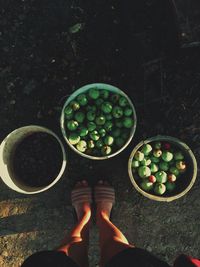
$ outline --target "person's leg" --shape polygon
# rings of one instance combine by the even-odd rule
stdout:
[[[78,218],[78,222],[68,235],[63,241],[61,245],[56,249],[59,251],[63,251],[75,261],[79,266],[84,267],[88,266],[88,254],[89,236],[89,232],[91,213],[91,209],[90,205],[91,201],[91,190],[88,186],[87,181],[83,181],[77,183],[74,190],[72,192],[72,203],[75,208]]]
[[[122,233],[110,220],[110,215],[113,203],[115,199],[114,190],[113,188],[109,186],[107,182],[99,181],[99,182],[95,189],[95,199],[97,207],[97,224],[99,228],[100,236],[100,244],[101,256],[100,263],[103,267],[113,256],[127,248],[133,248],[134,246],[130,244],[126,238]]]

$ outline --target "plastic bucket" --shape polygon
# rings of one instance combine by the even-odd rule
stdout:
[[[176,138],[168,136],[156,136],[143,141],[142,141],[133,149],[128,162],[128,171],[130,179],[132,183],[136,190],[144,196],[152,200],[168,202],[170,202],[179,198],[183,196],[191,189],[195,182],[197,175],[197,163],[194,155],[190,148],[183,142]],[[149,143],[154,142],[156,141],[165,141],[171,143],[182,151],[186,157],[190,167],[189,176],[185,177],[186,180],[187,178],[187,184],[183,190],[173,194],[175,195],[167,196],[159,196],[151,194],[145,191],[141,188],[139,186],[135,179],[131,164],[135,154],[143,145]]]
[[[36,194],[47,190],[57,183],[62,176],[64,172],[67,163],[66,158],[64,147],[57,135],[50,130],[46,128],[39,126],[35,125],[32,125],[19,128],[10,133],[2,142],[0,146],[0,175],[4,183],[10,188],[20,193],[29,194]],[[20,142],[30,135],[34,133],[38,133],[39,132],[43,132],[49,134],[55,138],[59,144],[62,151],[63,159],[61,168],[58,174],[53,181],[49,185],[41,187],[34,187],[28,186],[20,181],[20,179],[16,177],[16,175],[13,170],[13,156],[16,148]]]
[[[62,133],[65,140],[70,147],[78,154],[84,157],[95,160],[103,160],[108,159],[117,155],[121,152],[128,146],[132,139],[135,133],[137,122],[137,120],[135,108],[131,100],[123,91],[116,87],[108,84],[100,83],[95,83],[93,84],[89,84],[82,87],[78,89],[68,97],[64,105],[61,113],[60,124]],[[134,124],[130,131],[130,134],[128,139],[124,146],[122,147],[114,153],[113,153],[109,155],[100,157],[88,155],[83,153],[79,151],[72,145],[70,143],[67,138],[67,137],[64,124],[65,122],[65,118],[64,111],[67,105],[79,95],[79,94],[87,92],[87,91],[92,88],[96,88],[100,90],[106,90],[119,94],[127,99],[133,111],[133,116]]]

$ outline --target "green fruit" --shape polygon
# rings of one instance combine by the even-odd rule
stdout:
[[[117,128],[113,130],[112,133],[113,137],[119,137],[121,133],[121,130],[118,128]]]
[[[184,161],[183,161],[180,160],[176,162],[176,168],[181,171],[185,171],[186,167],[186,165]]]
[[[82,123],[83,122],[85,118],[85,114],[82,112],[78,112],[76,113],[75,113],[74,117],[77,122]]]
[[[70,103],[70,107],[74,110],[72,111],[76,111],[80,109],[80,104],[76,101],[71,101]]]
[[[163,195],[166,191],[166,186],[165,185],[161,183],[157,183],[154,188],[154,192],[158,195]]]
[[[94,121],[96,116],[96,113],[93,111],[88,111],[86,117],[87,115],[87,119],[90,121]]]
[[[97,109],[96,106],[92,106],[88,105],[86,108],[87,111],[91,111],[96,112]]]
[[[151,164],[151,160],[147,158],[145,158],[141,161],[141,165],[145,166],[149,166]]]
[[[132,163],[132,167],[134,168],[138,168],[140,166],[140,162],[136,160],[133,160]]]
[[[152,150],[152,146],[149,144],[144,144],[141,150],[144,154],[145,156],[149,155],[149,154]]]
[[[78,143],[80,140],[80,136],[76,133],[71,133],[69,136],[68,141],[69,139],[70,144],[74,145]]]
[[[104,139],[104,143],[107,145],[111,146],[113,144],[114,140],[115,139],[111,136],[106,136]]]
[[[162,153],[162,152],[159,148],[158,150],[154,150],[153,152],[153,156],[157,158],[161,157]]]
[[[96,147],[98,148],[102,148],[104,144],[102,140],[100,138],[97,142],[96,140]]]
[[[70,120],[73,119],[73,113],[69,114],[68,115],[66,114],[65,113],[65,118],[66,120]]]
[[[173,158],[173,154],[171,152],[167,151],[163,151],[162,155],[162,159],[166,162],[168,162],[172,160]]]
[[[88,129],[85,127],[80,127],[79,131],[79,135],[82,137],[86,136],[88,133]]]
[[[106,114],[105,116],[106,120],[112,120],[113,118],[111,114]]]
[[[113,94],[111,97],[112,104],[113,102],[114,104],[117,103],[120,97],[119,94]]]
[[[128,105],[128,102],[126,98],[124,97],[120,97],[119,100],[119,105],[122,107],[126,107],[124,106]]]
[[[135,159],[139,161],[142,161],[144,159],[144,155],[141,151],[137,151],[134,156]]]
[[[178,176],[180,172],[179,171],[176,167],[172,167],[169,169],[170,173],[175,174],[173,175]]]
[[[176,181],[176,176],[173,174],[168,174],[168,180],[171,184],[172,183]]]
[[[117,126],[115,127],[122,128],[123,126],[123,124],[121,120],[116,120],[115,125]]]
[[[168,171],[169,167],[169,164],[166,162],[163,161],[159,163],[159,166],[160,170],[167,171]]]
[[[156,142],[154,146],[154,147],[156,150],[160,150],[162,145],[161,142]]]
[[[106,134],[106,130],[102,128],[100,129],[98,130],[100,131],[98,131],[101,137],[104,137]]]
[[[112,109],[112,104],[109,102],[104,102],[101,106],[101,110],[106,114],[111,113]]]
[[[87,105],[88,101],[86,95],[85,94],[81,94],[77,96],[77,100],[80,105],[83,106]]]
[[[153,187],[153,183],[148,180],[149,179],[144,179],[144,180],[140,185],[141,188],[146,191],[150,191]]]
[[[160,171],[155,174],[155,175],[157,182],[161,183],[165,183],[167,180],[167,176],[166,172],[162,171]]]
[[[152,156],[150,158],[153,163],[158,163],[159,162],[159,158]]]
[[[146,166],[141,166],[140,168],[139,166],[138,173],[141,178],[146,178],[150,176],[151,174],[150,168]]]
[[[101,150],[102,155],[109,155],[110,154],[112,150],[110,146],[105,145],[105,146],[102,147]]]
[[[108,122],[105,122],[104,126],[105,130],[109,132],[110,131],[112,130],[113,124],[111,121],[106,121]]]
[[[96,124],[93,122],[88,122],[87,125],[88,131],[91,132],[95,130],[96,128]]]
[[[95,101],[96,106],[101,106],[104,101],[104,100],[100,98]]]
[[[76,146],[77,150],[81,152],[85,152],[87,148],[87,144],[86,141],[82,140],[80,140]]]
[[[96,117],[95,121],[97,125],[104,125],[106,120],[104,116],[99,116],[97,117]]]
[[[122,117],[123,115],[123,111],[121,107],[117,106],[115,106],[112,110],[112,114],[114,118],[118,119]]]
[[[103,99],[108,99],[109,95],[109,91],[105,90],[100,90],[100,94]]]
[[[184,155],[180,152],[176,152],[174,155],[175,160],[183,160],[184,159]]]
[[[99,140],[100,137],[97,131],[95,130],[90,133],[90,138],[95,141]]]
[[[158,171],[158,167],[155,163],[151,163],[150,165],[150,169],[152,173],[156,173]]]
[[[167,182],[166,185],[166,189],[171,192],[172,191],[174,190],[176,186],[175,183]]]
[[[124,145],[125,141],[123,138],[119,137],[117,137],[115,141],[115,143],[118,147],[122,147]]]
[[[126,109],[125,107],[124,114],[126,116],[130,116],[134,113],[133,112],[132,108],[127,107]]]
[[[90,98],[97,100],[95,99],[99,98],[100,94],[99,90],[94,88],[92,88],[89,90],[89,94]]]
[[[75,131],[78,127],[78,122],[73,120],[71,120],[67,122],[67,128],[71,131]]]
[[[123,121],[123,126],[126,128],[131,128],[132,127],[134,123],[133,124],[133,119],[128,117],[125,117]]]
[[[126,140],[129,138],[130,133],[126,131],[122,133],[121,137]]]
[[[72,107],[68,106],[67,106],[64,111],[65,115],[68,115],[73,114],[73,110]]]
[[[90,149],[95,147],[94,141],[93,140],[89,140],[87,143],[88,148],[90,148]]]

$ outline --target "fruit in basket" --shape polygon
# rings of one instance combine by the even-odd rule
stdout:
[[[144,159],[144,155],[141,151],[137,151],[135,154],[134,158],[139,161],[142,161]]]
[[[67,127],[70,131],[74,131],[78,128],[78,124],[79,125],[77,121],[71,120],[67,122]]]
[[[104,102],[101,106],[101,110],[106,114],[110,113],[112,111],[112,107],[113,108],[111,103],[109,102]]]
[[[184,158],[183,154],[181,153],[183,152],[176,152],[174,155],[175,160],[183,160]]]
[[[91,98],[96,100],[100,95],[100,94],[99,90],[95,88],[91,88],[89,91],[89,95]]]
[[[161,183],[165,183],[167,180],[167,173],[163,171],[158,171],[155,175],[157,182]]]
[[[86,148],[87,150],[87,145],[86,141],[82,140],[80,140],[77,144],[76,146],[77,150],[81,152],[85,152]]]
[[[139,166],[138,173],[141,178],[146,178],[150,176],[151,175],[151,171],[149,167],[145,166],[141,166],[140,168]]]
[[[152,150],[152,146],[150,144],[146,144],[144,145],[143,146],[141,151],[144,153],[145,157],[146,156],[150,155],[149,154]]]
[[[85,94],[81,94],[77,96],[77,100],[80,105],[80,106],[84,106],[87,105],[88,101],[87,96]]]
[[[162,153],[163,152],[159,149],[157,149],[153,151],[153,156],[157,158],[161,157]]]
[[[80,136],[76,133],[71,133],[69,136],[69,140],[70,144],[75,145],[80,141]]]
[[[156,177],[154,175],[150,175],[148,179],[149,179],[150,182],[155,183],[156,181]]]
[[[176,162],[176,168],[180,171],[185,171],[186,167],[186,165],[184,161],[179,160],[179,161]]]
[[[173,158],[173,154],[171,152],[167,151],[163,151],[162,155],[162,159],[166,162],[168,162],[172,160]]]
[[[144,180],[140,185],[142,189],[146,191],[150,191],[153,187],[153,183],[148,180],[149,179],[144,179]]]
[[[132,128],[134,124],[133,115],[133,110],[126,97],[114,92],[102,89],[92,88],[75,97],[64,109],[65,127],[68,140],[70,144],[75,146],[79,151],[90,155],[99,156],[105,156],[117,151],[126,143],[130,136]],[[143,164],[149,165],[151,160],[144,160]]]
[[[166,186],[165,185],[161,183],[157,183],[154,188],[154,190],[155,194],[159,195],[163,195],[166,191]]]
[[[187,164],[184,159],[184,155],[176,146],[171,144],[167,142],[154,142],[143,145],[136,151],[132,161],[132,170],[138,181],[138,183],[143,190],[149,192],[153,192],[157,195],[163,195],[169,192],[175,191],[176,187],[177,180],[180,181],[179,175],[180,177],[184,173],[187,168]],[[152,184],[152,186],[148,185],[146,179]]]
[[[164,171],[168,171],[169,167],[169,164],[167,162],[161,161],[159,164],[159,169]]]
[[[176,186],[175,183],[171,182],[166,182],[166,189],[171,192],[172,191],[174,190]]]
[[[176,181],[177,178],[176,177],[174,174],[168,174],[168,181],[172,183]]]

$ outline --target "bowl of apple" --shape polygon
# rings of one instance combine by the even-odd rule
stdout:
[[[137,120],[134,106],[131,100],[123,91],[116,87],[108,84],[98,83],[93,84],[89,84],[82,87],[77,90],[68,97],[65,102],[61,114],[60,123],[63,136],[67,143],[75,152],[84,157],[95,160],[102,160],[110,158],[117,155],[126,148],[131,141],[135,133]]]
[[[170,202],[184,196],[192,187],[195,182],[197,174],[197,163],[194,155],[190,148],[185,143],[178,139],[170,136],[155,136],[139,143],[132,151],[128,163],[128,169],[130,180],[137,191],[146,197],[153,200]]]

